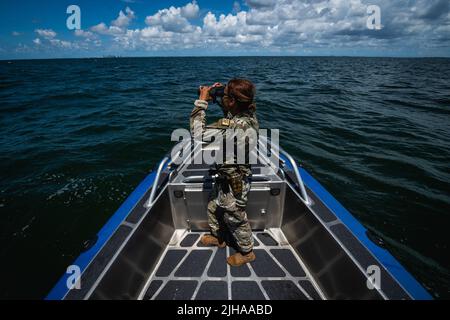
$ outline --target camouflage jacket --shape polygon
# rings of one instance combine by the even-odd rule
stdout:
[[[198,126],[201,125],[201,129],[203,133],[209,129],[218,129],[224,133],[228,129],[240,129],[244,132],[250,128],[257,132],[259,128],[259,125],[256,116],[253,112],[246,112],[233,115],[224,111],[224,118],[222,118],[210,125],[206,125],[206,111],[208,107],[208,102],[203,100],[196,100],[190,116],[190,122],[191,134],[194,134],[194,123]],[[251,151],[249,146],[254,146],[256,142],[237,139],[237,146],[241,143],[245,144],[244,149],[246,153],[246,159],[244,163],[237,164],[237,160],[235,156],[233,161],[228,161],[224,159],[223,164],[217,164],[216,168],[219,175],[230,176],[237,174],[247,177],[251,176],[251,170],[250,165],[248,162],[248,153]],[[250,140],[254,140],[251,137]]]

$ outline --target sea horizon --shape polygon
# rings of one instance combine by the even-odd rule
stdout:
[[[16,58],[8,59],[0,58],[0,61],[23,61],[46,60],[67,60],[100,59],[111,59],[134,58],[208,58],[272,58],[370,58],[368,59],[376,58],[385,59],[389,58],[396,59],[450,59],[450,56],[390,56],[350,55],[173,55],[137,56],[124,56],[118,55],[116,56],[113,55],[109,56],[100,56],[78,57],[56,57],[34,58]]]

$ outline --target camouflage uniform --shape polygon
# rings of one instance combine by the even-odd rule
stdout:
[[[222,164],[216,164],[216,171],[217,177],[209,199],[207,210],[208,218],[208,222],[212,234],[222,240],[225,239],[224,224],[231,233],[240,252],[245,253],[250,252],[253,248],[253,240],[252,233],[245,209],[247,202],[247,196],[250,189],[249,177],[251,176],[251,169],[249,164],[233,164],[225,162]],[[224,112],[224,118],[211,125],[206,126],[206,110],[208,106],[208,102],[201,100],[196,100],[194,109],[191,114],[190,121],[191,131],[193,131],[195,121],[200,121],[203,133],[207,129],[241,129],[244,131],[250,128],[258,130],[259,126],[255,114],[251,112],[247,112],[234,115]]]

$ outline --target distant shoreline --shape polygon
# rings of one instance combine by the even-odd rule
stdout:
[[[140,59],[171,58],[175,59],[180,58],[191,58],[195,59],[208,58],[356,58],[379,59],[450,59],[450,57],[442,56],[424,56],[418,57],[410,56],[412,57],[404,56],[344,56],[322,55],[300,56],[288,55],[284,56],[280,55],[243,56],[238,55],[236,56],[228,56],[230,55],[222,56],[217,56],[125,56],[85,57],[70,57],[48,58],[38,58],[22,59],[18,58],[6,59],[0,59],[0,62],[15,61],[23,61],[46,60],[81,60],[104,59]]]

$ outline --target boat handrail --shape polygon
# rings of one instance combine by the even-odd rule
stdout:
[[[168,166],[172,164],[175,158],[177,157],[183,152],[185,143],[186,144],[190,142],[188,141],[184,141],[184,145],[182,141],[176,145],[181,144],[181,148],[180,149],[173,158],[166,155],[161,161],[158,167],[155,178],[153,183],[151,192],[149,198],[144,205],[144,207],[149,208],[154,204],[155,197],[157,188],[158,188],[159,181],[162,171],[164,168],[167,161],[169,161]],[[184,160],[183,163],[181,164],[184,164]]]
[[[165,165],[169,159],[168,155],[167,157],[166,155],[161,161],[158,167],[155,178],[153,183],[151,192],[149,198],[145,204],[144,206],[147,208],[149,208],[153,205],[155,196],[162,170],[164,169]]]
[[[302,179],[298,169],[298,167],[295,160],[290,154],[283,150],[284,149],[279,148],[280,153],[284,155],[289,161],[294,171],[295,176],[297,180],[303,199],[307,205],[308,205],[312,204],[307,194],[306,189],[304,185],[303,179]]]
[[[272,150],[277,150],[279,154],[281,154],[285,156],[290,163],[294,172],[295,177],[297,181],[303,200],[307,205],[311,205],[311,201],[308,196],[304,184],[303,180],[298,169],[298,168],[297,164],[294,158],[286,151],[279,146],[275,146],[271,144],[270,143],[270,148],[272,153]],[[268,141],[267,137],[260,136],[259,138],[265,140],[267,144],[269,142]],[[280,157],[279,160],[283,161]]]
[[[278,151],[278,153],[284,155],[291,165],[301,193],[302,199],[307,205],[312,204],[307,194],[305,186],[302,178],[298,169],[297,163],[293,157],[286,151],[279,146],[275,146],[274,147],[271,143],[269,148],[273,149],[276,147]],[[150,208],[153,204],[156,194],[156,190],[158,187],[159,181],[162,171],[170,159],[169,166],[172,161],[167,155],[161,161],[158,168],[152,188],[150,196],[148,200],[145,204],[145,207]],[[268,142],[267,138],[264,139]],[[283,160],[280,158],[281,162]],[[195,150],[191,152],[195,152]],[[182,150],[178,151],[181,152]]]

